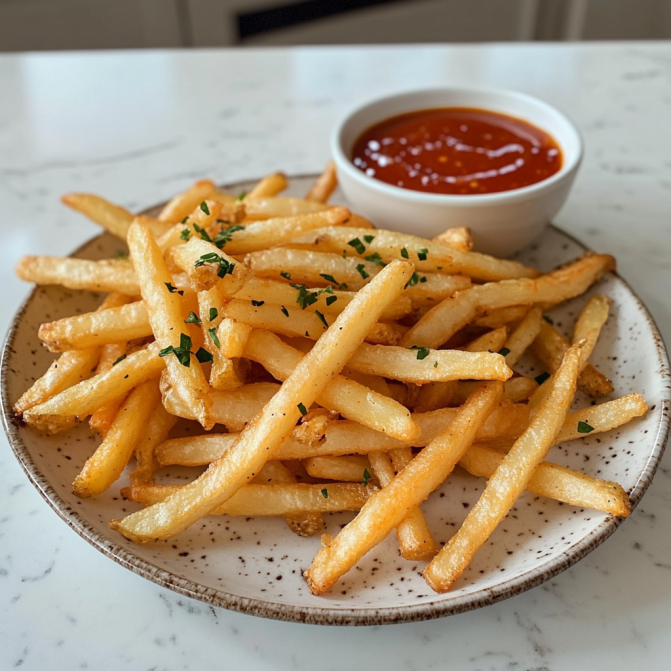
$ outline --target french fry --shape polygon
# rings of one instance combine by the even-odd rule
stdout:
[[[583,309],[577,320],[574,331],[573,340],[574,345],[584,340],[585,342],[581,349],[581,372],[585,367],[586,363],[596,344],[599,335],[603,326],[607,320],[612,300],[604,296],[594,296]]]
[[[447,229],[442,233],[432,238],[432,241],[441,245],[461,251],[468,252],[472,250],[473,242],[472,232],[470,228],[466,227],[452,227]]]
[[[225,247],[227,253],[237,255],[261,250],[284,243],[306,232],[326,226],[341,226],[351,218],[351,212],[345,207],[333,207],[323,211],[301,214],[285,217],[276,217],[246,224],[238,230],[231,234],[230,239],[226,242]]]
[[[301,295],[300,290],[283,282],[253,277],[248,277],[241,289],[230,295],[235,298],[248,301],[261,299],[270,304],[291,306],[296,304]],[[306,287],[307,292],[314,295],[315,301],[304,307],[311,312],[317,310],[326,313],[339,314],[355,298],[356,292],[335,290],[327,293],[319,293],[319,289],[313,289]],[[401,295],[394,303],[386,308],[381,317],[384,321],[394,321],[408,315],[412,312],[412,301],[407,295]],[[331,300],[335,296],[337,300]]]
[[[216,331],[221,344],[221,350],[228,358],[242,357],[245,349],[246,344],[252,332],[252,328],[247,325],[229,318],[224,318]]]
[[[264,219],[274,217],[283,217],[316,212],[322,212],[328,209],[327,205],[292,197],[274,196],[276,197],[250,197],[248,194],[243,201],[247,216],[256,219]],[[226,205],[230,206],[230,197],[216,193],[212,197]]]
[[[515,403],[519,403],[528,399],[538,387],[538,383],[534,379],[525,377],[513,377],[504,382],[504,389],[502,399]],[[459,381],[456,386],[449,404],[456,406],[462,405],[474,390],[478,387],[479,383],[474,381]]]
[[[326,203],[330,196],[337,186],[337,177],[335,163],[332,159],[327,164],[322,174],[317,179],[306,196],[306,200],[322,203]]]
[[[459,291],[463,291],[471,286],[470,278],[464,275],[445,275],[438,273],[427,273],[418,276],[419,282],[406,288],[404,292],[405,296],[411,299],[413,305],[420,307],[432,307]],[[426,277],[426,282],[421,279]]]
[[[496,282],[476,286],[459,293],[436,306],[421,318],[409,331],[402,342],[403,346],[417,345],[436,348],[444,343],[461,328],[471,322],[484,311],[521,304],[546,303],[558,303],[583,293],[606,272],[614,269],[615,263],[613,257],[606,255],[588,254],[578,260],[559,269],[535,279],[526,278]]]
[[[154,451],[156,447],[166,441],[169,433],[177,421],[177,417],[167,412],[161,403],[159,395],[159,401],[155,405],[145,425],[141,427],[140,435],[135,446],[136,468],[129,474],[132,485],[138,484],[153,483],[153,474],[156,469],[156,463],[154,457]]]
[[[562,363],[554,378],[551,392],[538,413],[531,421],[528,428],[517,440],[489,480],[478,501],[469,513],[461,527],[424,571],[424,577],[431,588],[438,592],[446,592],[463,572],[476,552],[488,539],[527,487],[530,479],[554,443],[563,423],[575,393],[581,358],[580,346],[573,346],[567,352]]]
[[[163,209],[159,215],[159,220],[173,224],[180,222],[185,217],[189,216],[200,203],[212,197],[216,190],[214,183],[210,180],[200,180],[184,192],[173,198]]]
[[[494,329],[500,328],[502,326],[508,326],[521,320],[525,317],[529,310],[529,305],[520,305],[495,309],[488,312],[474,321],[474,324],[477,326]]]
[[[285,174],[280,172],[277,172],[269,175],[260,180],[255,186],[247,195],[246,197],[252,199],[254,198],[275,196],[288,187],[288,181]]]
[[[101,226],[120,239],[126,240],[128,229],[135,216],[124,208],[114,204],[98,196],[90,194],[83,194],[71,193],[63,196],[61,200],[64,204],[83,214],[95,223]],[[163,235],[168,228],[167,224],[149,217],[142,217],[145,223],[155,236]]]
[[[106,373],[92,377],[62,391],[43,403],[33,407],[23,413],[23,418],[26,423],[49,433],[57,433],[74,425],[77,418],[82,419],[103,405],[125,394],[145,381],[160,374],[165,366],[165,360],[158,357],[159,345],[153,344],[146,348],[129,355]]]
[[[173,224],[168,231],[157,239],[158,246],[164,254],[170,247],[183,245],[193,238],[201,239],[207,241],[211,240],[210,234],[216,237],[215,231],[219,231],[222,226],[216,222],[220,215],[222,207],[219,202],[212,200],[203,200],[197,204],[191,213],[180,219],[178,223]]]
[[[627,495],[619,484],[591,477],[580,472],[566,468],[550,462],[544,461],[537,466],[526,486],[526,490],[535,495],[548,497],[574,506],[598,510],[621,517],[627,517],[631,510]],[[504,460],[505,454],[496,449],[475,443],[458,463],[472,475],[489,479]]]
[[[98,292],[117,292],[133,296],[139,296],[139,288],[137,278],[132,264],[125,260],[112,260],[92,261],[83,259],[48,256],[23,256],[16,267],[16,272],[20,279],[40,285],[60,285],[70,289],[79,289]]]
[[[390,390],[390,386],[384,378],[377,375],[371,375],[352,370],[347,367],[343,371],[344,376],[382,395],[392,398],[392,394]]]
[[[179,295],[171,287],[171,279],[157,243],[146,228],[134,222],[129,229],[128,240],[131,257],[137,270],[143,299],[154,335],[166,359],[166,368],[171,381],[178,393],[190,407],[203,427],[209,429],[214,424],[209,415],[212,403],[207,382],[197,358],[190,353],[191,339],[183,334],[187,329],[184,323]],[[178,358],[182,351],[184,363]],[[172,348],[172,352],[165,352],[166,348]]]
[[[398,347],[369,345],[363,342],[347,363],[348,368],[361,372],[418,384],[433,382],[467,379],[486,379],[507,380],[513,372],[506,366],[504,357],[499,354],[488,352],[461,352],[457,350],[430,350],[424,349],[410,350]]]
[[[439,548],[427,525],[426,520],[419,506],[408,509],[405,516],[396,528],[396,532],[401,556],[410,561],[428,561],[436,555]],[[373,471],[382,487],[387,487],[393,480],[396,474],[395,469],[388,454],[383,452],[370,452],[369,458]]]
[[[398,295],[412,273],[412,264],[399,262],[388,265],[378,277],[366,287],[338,318],[332,327],[319,340],[314,347],[299,363],[282,385],[279,391],[244,430],[235,444],[201,476],[162,503],[132,514],[122,520],[111,522],[111,527],[134,542],[145,543],[172,536],[189,526],[218,506],[224,503],[271,458],[291,432],[304,408],[308,408],[324,390],[330,380],[338,374],[351,354],[362,341],[367,331],[378,319],[384,307]]]
[[[539,334],[530,347],[530,351],[542,362],[550,373],[556,372],[569,345],[568,341],[549,323],[542,321]],[[581,390],[591,397],[599,397],[611,394],[614,390],[612,382],[607,378],[591,363],[587,362],[578,379],[578,385]]]
[[[212,243],[200,238],[192,237],[186,244],[171,246],[166,253],[166,260],[174,264],[188,275],[191,287],[195,292],[206,291],[221,283],[221,290],[227,293],[234,293],[242,287],[247,276],[248,272],[244,265],[222,252]]]
[[[507,339],[504,346],[507,351],[504,355],[506,360],[507,365],[511,368],[517,364],[526,350],[536,338],[540,330],[542,314],[541,309],[537,307],[531,309]]]
[[[504,326],[486,333],[467,344],[456,349],[468,352],[499,352],[507,339],[508,331],[507,327]]]
[[[82,470],[73,483],[73,491],[79,498],[86,498],[98,495],[108,489],[119,477],[128,463],[141,436],[144,426],[149,420],[154,409],[161,403],[157,380],[148,380],[136,388],[124,402],[102,443],[87,461]]]
[[[432,382],[421,386],[418,395],[414,408],[415,412],[426,412],[441,409],[449,406],[458,385],[457,381],[448,381],[446,382]]]
[[[352,455],[347,456],[333,457],[315,457],[307,459],[303,462],[308,473],[312,476],[316,478],[347,482],[367,482],[371,477],[371,465],[367,457]]]
[[[369,230],[343,226],[312,231],[296,238],[287,244],[292,248],[341,254],[345,249],[349,257],[355,254],[365,257],[372,255],[386,264],[394,259],[410,259],[418,272],[442,272],[448,274],[456,274],[461,273],[482,281],[496,281],[510,279],[538,277],[539,272],[516,261],[504,260],[473,252],[465,252],[415,236],[386,230],[377,230],[373,235]]]
[[[353,381],[339,375],[334,377],[317,397],[316,401],[323,407],[341,414],[346,417],[387,435],[403,440],[411,440],[419,436],[419,430],[414,424],[407,409],[388,397],[379,394]],[[283,342],[275,335],[267,331],[253,330],[245,347],[244,356],[259,363],[278,380],[286,380],[308,354],[304,355]]]
[[[371,496],[355,519],[342,530],[330,545],[320,548],[311,566],[304,574],[312,593],[318,595],[325,592],[365,554],[386,537],[390,530],[396,527],[404,519],[408,510],[417,506],[429,496],[445,479],[472,443],[477,430],[499,401],[502,391],[502,382],[490,382],[483,385],[460,410],[451,426],[440,434],[385,487]]]
[[[250,517],[302,515],[308,513],[316,513],[350,511],[359,511],[374,488],[351,483],[313,484],[296,483],[272,485],[249,484],[242,487],[224,503],[210,510],[208,514]],[[123,489],[121,494],[129,500],[152,505],[165,502],[174,495],[180,495],[187,486],[138,485]],[[323,495],[323,490],[327,490],[327,497]]]

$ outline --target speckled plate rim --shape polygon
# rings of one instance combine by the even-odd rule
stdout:
[[[67,525],[99,551],[127,569],[161,586],[211,605],[266,618],[311,624],[356,626],[390,624],[427,620],[461,613],[496,603],[533,588],[569,568],[605,541],[625,520],[608,516],[590,533],[547,563],[518,575],[496,586],[447,600],[437,594],[434,601],[414,606],[340,609],[299,606],[240,596],[206,587],[196,582],[176,575],[138,557],[96,530],[62,499],[38,468],[21,440],[9,399],[6,381],[9,365],[9,358],[20,321],[36,296],[35,288],[16,312],[4,343],[0,363],[1,391],[0,399],[3,423],[10,445],[19,463],[31,482],[48,504]],[[665,449],[671,420],[671,375],[667,351],[657,326],[644,304],[625,280],[613,273],[631,294],[645,315],[654,338],[658,362],[658,372],[664,384],[659,424],[652,451],[636,483],[629,494],[632,510],[637,506],[651,482]],[[551,226],[587,252],[588,248],[578,240],[557,227]],[[71,255],[79,254],[100,236],[95,236],[73,251]],[[226,187],[230,189],[248,180],[241,181]]]

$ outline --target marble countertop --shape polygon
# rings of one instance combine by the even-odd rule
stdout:
[[[538,96],[562,108],[577,122],[586,143],[585,159],[574,188],[556,223],[595,249],[617,255],[620,271],[650,308],[667,342],[671,342],[671,132],[671,43],[638,43],[314,48],[230,51],[161,51],[0,56],[0,280],[0,330],[4,331],[29,288],[13,276],[13,266],[22,254],[66,254],[93,234],[88,222],[59,204],[59,196],[68,191],[91,191],[136,210],[160,202],[203,175],[225,183],[281,169],[293,174],[319,171],[328,157],[328,136],[335,122],[349,107],[368,98],[403,89],[443,85],[483,85],[514,88]],[[668,668],[671,645],[671,454],[666,457],[641,505],[614,536],[577,565],[538,588],[488,608],[441,620],[383,627],[331,628],[269,621],[209,607],[143,580],[100,554],[64,525],[28,483],[3,436],[0,460],[0,668],[166,670],[229,669],[329,671],[374,668],[401,671],[451,668],[467,671],[562,671],[588,669]]]

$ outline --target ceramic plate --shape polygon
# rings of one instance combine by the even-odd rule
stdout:
[[[12,421],[11,405],[47,367],[52,357],[37,341],[39,323],[95,309],[102,297],[52,286],[34,290],[16,315],[5,344],[2,362],[2,404],[5,427],[13,449],[26,474],[61,519],[103,553],[134,572],[174,591],[219,606],[265,617],[322,624],[378,624],[427,619],[462,612],[504,599],[537,585],[571,566],[614,532],[621,520],[593,510],[583,510],[525,493],[449,594],[435,595],[420,576],[424,565],[400,559],[393,534],[361,560],[326,596],[312,597],[301,575],[320,546],[319,536],[305,539],[294,536],[283,521],[277,519],[208,517],[174,539],[149,546],[135,546],[108,528],[108,521],[138,508],[118,496],[126,477],[96,500],[79,500],[71,493],[71,483],[99,441],[91,435],[86,423],[71,431],[50,438]],[[601,292],[615,299],[612,313],[591,360],[615,383],[615,396],[641,391],[651,408],[646,416],[610,433],[591,436],[552,448],[548,460],[623,484],[635,507],[649,485],[662,454],[667,436],[670,401],[670,379],[667,355],[657,329],[645,307],[621,278],[610,273],[586,294],[551,311],[556,327],[569,335],[577,315],[590,296]],[[449,540],[483,490],[484,481],[458,471],[423,505],[430,527],[440,543]],[[546,271],[584,253],[584,246],[552,226],[541,239],[518,256],[522,261]],[[91,259],[111,257],[123,244],[105,233],[88,242],[73,255]],[[354,516],[344,513],[327,516],[328,532],[334,534]],[[292,179],[292,194],[305,194],[313,177]],[[517,370],[531,376],[543,372],[533,360],[523,360]],[[185,477],[175,469],[164,469],[163,479]],[[579,393],[574,407],[585,407],[590,401]],[[243,183],[228,187],[233,194],[250,187]]]

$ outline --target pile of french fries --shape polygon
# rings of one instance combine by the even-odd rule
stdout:
[[[645,400],[637,393],[569,413],[577,387],[593,398],[611,395],[614,386],[589,360],[609,311],[610,299],[597,295],[584,306],[569,342],[542,312],[582,294],[616,264],[610,255],[589,254],[545,275],[517,262],[474,253],[468,229],[451,228],[432,240],[378,229],[360,215],[326,203],[337,184],[331,163],[304,200],[277,195],[288,186],[283,174],[268,175],[247,194],[222,194],[210,180],[200,181],[168,203],[157,218],[134,214],[95,195],[69,194],[62,201],[128,243],[129,257],[101,261],[48,257],[23,257],[17,274],[28,282],[108,293],[98,310],[40,325],[39,338],[58,358],[18,401],[14,411],[27,425],[54,435],[86,420],[102,440],[72,485],[77,497],[95,497],[114,485],[129,464],[134,464],[124,498],[147,505],[110,526],[136,544],[171,538],[206,515],[281,516],[293,532],[304,537],[324,531],[324,513],[354,510],[358,515],[334,537],[324,534],[321,547],[305,576],[313,594],[322,594],[394,529],[403,558],[429,562],[423,574],[435,592],[447,591],[524,491],[618,516],[629,515],[630,503],[621,486],[544,460],[554,445],[620,426],[647,412]],[[428,527],[420,506],[458,467],[487,482],[480,498],[454,536],[441,547]],[[157,483],[162,466],[208,467],[188,484],[177,486]],[[538,358],[547,372],[534,379],[513,372],[526,351]],[[200,427],[188,437],[171,437],[179,419]]]

